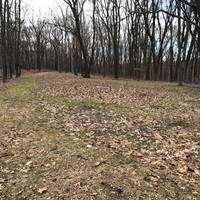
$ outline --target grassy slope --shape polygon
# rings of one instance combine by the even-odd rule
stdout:
[[[0,93],[0,199],[106,199],[200,199],[200,122],[200,89],[180,88],[170,84],[145,82],[98,80],[85,80],[57,73],[42,73],[21,78],[15,85]]]

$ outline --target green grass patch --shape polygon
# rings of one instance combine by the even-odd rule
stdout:
[[[196,158],[200,158],[200,150],[199,152],[195,152],[191,155],[194,155],[192,156]]]
[[[37,85],[36,81],[34,80],[30,77],[25,76],[21,78],[20,78],[15,85],[10,86],[9,88],[4,91],[3,90],[0,94],[0,102],[7,102],[21,100],[25,101],[26,100],[31,98],[31,95],[35,89],[36,89]]]
[[[121,113],[125,113],[130,112],[130,107],[123,106],[111,103],[107,103],[94,101],[88,100],[75,100],[70,98],[64,97],[47,97],[44,99],[51,104],[56,104],[61,106],[65,106],[70,109],[75,109],[92,110],[111,110],[115,112]]]

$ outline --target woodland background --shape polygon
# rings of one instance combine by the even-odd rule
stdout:
[[[14,76],[19,77],[22,69],[53,70],[61,72],[71,72],[75,74],[81,73],[83,77],[89,78],[91,74],[107,76],[112,76],[116,78],[125,77],[136,79],[152,80],[173,81],[179,82],[181,86],[183,82],[190,83],[199,83],[200,73],[199,59],[200,49],[200,2],[197,0],[153,0],[149,1],[145,0],[78,0],[64,0],[62,5],[58,6],[58,12],[51,11],[51,15],[47,18],[30,19],[31,17],[26,15],[24,2],[20,0],[0,0],[1,34],[0,38],[1,52],[0,57],[1,77],[4,82]]]

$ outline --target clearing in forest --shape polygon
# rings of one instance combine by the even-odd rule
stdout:
[[[83,79],[69,75],[53,73],[41,73],[23,76],[14,84],[0,92],[0,200],[14,200],[33,199],[42,200],[69,199],[73,200],[80,199],[90,200],[147,199],[179,199],[200,199],[200,89],[188,87],[179,88],[174,84],[151,82],[121,81],[98,79]]]

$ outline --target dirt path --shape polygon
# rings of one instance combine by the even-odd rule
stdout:
[[[69,200],[83,199],[87,200],[138,199],[179,199],[200,199],[200,90],[196,88],[179,88],[172,84],[144,82],[104,80],[96,79],[86,80],[69,75],[54,73],[43,73],[26,76],[20,79],[16,85],[11,86],[0,94],[0,199],[5,200],[36,200]]]

